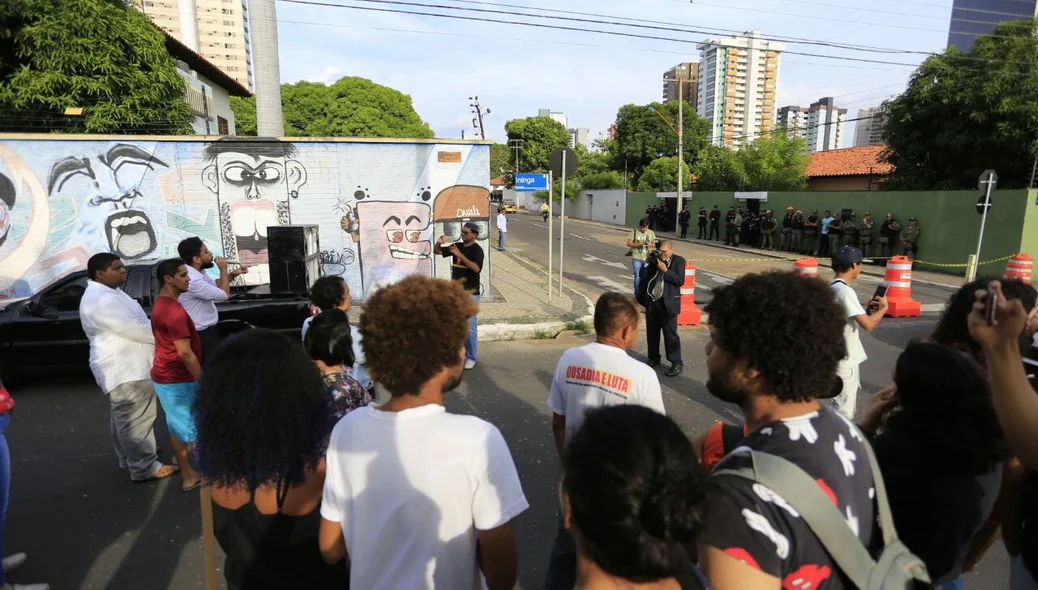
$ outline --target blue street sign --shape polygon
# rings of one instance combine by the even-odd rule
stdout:
[[[517,174],[516,179],[515,188],[516,192],[525,192],[548,191],[548,179],[546,174]]]

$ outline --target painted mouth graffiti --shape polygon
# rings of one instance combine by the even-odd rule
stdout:
[[[429,255],[405,248],[392,244],[389,245],[390,252],[392,257],[398,259],[420,260],[429,258]]]
[[[275,204],[271,201],[260,201],[256,202],[235,202],[230,205],[230,214],[238,255],[238,262],[247,266],[253,266],[268,263],[267,227],[279,225]]]
[[[138,259],[152,252],[157,246],[156,234],[149,218],[142,210],[128,210],[113,214],[107,218],[105,225],[105,234],[109,244],[110,251],[126,259]]]

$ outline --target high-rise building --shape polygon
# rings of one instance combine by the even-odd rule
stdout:
[[[698,114],[710,122],[709,140],[712,144],[736,147],[751,142],[762,133],[768,132],[774,129],[780,53],[785,50],[785,44],[763,40],[758,31],[750,31],[741,36],[725,39],[710,39],[696,46],[702,54],[699,65]]]
[[[679,83],[682,98],[694,108],[696,108],[698,97],[699,75],[699,64],[686,62],[675,66],[663,74],[663,103],[679,100]]]
[[[568,119],[566,115],[560,112],[555,112],[548,109],[539,109],[538,113],[538,117],[546,117],[556,121],[568,129]]]
[[[872,145],[880,145],[884,143],[882,132],[883,122],[883,114],[882,107],[873,107],[859,110],[857,116],[854,147],[858,147]]]
[[[833,97],[825,97],[814,103],[810,107],[786,106],[779,109],[778,116],[778,125],[786,128],[789,135],[803,138],[807,141],[806,150],[809,154],[843,148],[844,139],[844,122],[847,109],[836,108]]]
[[[237,82],[249,89],[254,88],[252,58],[247,0],[133,0],[135,6],[143,12],[159,27],[174,37],[186,46],[201,55]]]
[[[991,33],[1000,22],[1015,20],[1032,19],[1038,16],[1038,0],[954,0],[949,29],[948,46],[953,46],[963,53],[970,51],[976,38]]]
[[[589,137],[589,130],[586,128],[581,127],[581,128],[569,128],[570,139],[569,144],[571,148],[575,148],[577,145],[581,145],[586,148],[590,148]]]

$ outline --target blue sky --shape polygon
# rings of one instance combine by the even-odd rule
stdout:
[[[555,2],[548,0],[409,0],[426,6],[434,4],[493,10],[519,11],[493,4],[530,7],[526,12],[556,9],[657,21],[681,31],[652,30],[345,0],[314,0],[322,3],[462,15],[497,20],[545,23],[582,29],[569,31],[297,4],[277,0],[282,82],[308,80],[330,82],[346,75],[361,76],[410,94],[421,117],[443,138],[473,137],[468,96],[477,95],[492,111],[485,119],[487,138],[504,142],[506,120],[536,115],[540,107],[565,112],[571,125],[590,128],[592,139],[611,124],[620,105],[661,100],[663,72],[678,63],[700,59],[694,45],[709,35],[683,32],[690,28],[760,30],[763,34],[922,52],[940,52],[946,44],[952,0],[579,0]],[[902,90],[914,67],[852,62],[789,54],[797,52],[919,64],[925,55],[851,51],[789,42],[780,67],[778,105],[806,105],[829,95],[854,118],[858,109],[875,105]],[[586,32],[586,27],[683,39],[690,42],[636,39]],[[852,144],[854,122],[845,129]]]

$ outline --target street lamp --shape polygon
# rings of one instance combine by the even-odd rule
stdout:
[[[662,113],[651,107],[650,108],[668,124],[678,137],[678,170],[675,227],[678,227],[683,198],[683,182],[684,178],[683,163],[683,106],[684,102],[683,91],[684,86],[687,80],[672,78],[664,78],[664,82],[676,82],[678,87],[678,98],[679,110],[678,125],[677,129],[670,123]]]

